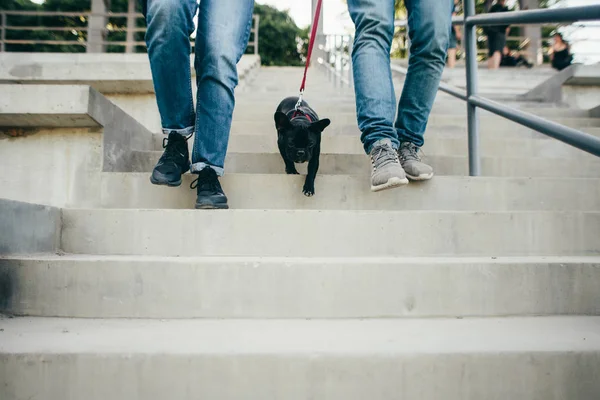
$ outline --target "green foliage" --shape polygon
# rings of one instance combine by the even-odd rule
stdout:
[[[259,40],[259,50],[263,65],[301,65],[307,52],[308,40],[308,29],[299,29],[288,13],[269,6],[256,4],[254,13],[260,15]],[[81,45],[87,41],[87,19],[82,15],[75,16],[50,16],[46,17],[28,16],[8,16],[8,24],[12,26],[33,27],[69,27],[69,30],[7,30],[6,39],[74,42],[60,45],[40,44],[6,44],[7,51],[34,52],[85,52],[85,46]],[[40,11],[89,12],[91,5],[91,0],[47,0],[40,5],[27,0],[2,0],[2,10]],[[108,19],[105,41],[110,42],[125,42],[127,17],[112,17]],[[115,13],[126,13],[128,9],[128,0],[111,0],[111,11]],[[125,48],[122,44],[107,45],[107,52],[123,52]],[[144,40],[144,32],[135,32],[134,39],[140,43]],[[139,18],[136,23],[138,27],[145,27],[144,18]],[[136,46],[136,52],[146,52],[145,46]],[[247,51],[253,51],[252,47]]]
[[[87,33],[85,29],[88,23],[87,18],[82,15],[72,16],[7,16],[7,24],[14,27],[41,27],[56,28],[63,27],[72,28],[68,30],[33,30],[35,31],[12,29],[6,31],[6,39],[21,40],[36,40],[74,42],[71,44],[52,45],[48,44],[6,44],[7,51],[30,52],[85,52],[85,46],[76,43],[85,43],[87,39]],[[2,9],[19,11],[80,12],[89,12],[91,5],[90,0],[47,0],[40,5],[27,0],[3,0]],[[128,0],[111,0],[111,8],[112,12],[127,12]],[[126,27],[126,18],[110,18],[108,27],[117,31],[122,30]],[[125,41],[126,36],[125,32],[116,32],[109,30],[106,37],[106,41]],[[108,51],[124,51],[124,46],[108,46]],[[143,40],[143,33],[136,33],[136,40]],[[138,26],[144,26],[144,22],[142,18],[138,22]]]
[[[297,66],[302,65],[304,57],[306,53],[308,40],[308,29],[299,29],[287,11],[280,11],[273,7],[266,5],[255,4],[254,13],[260,16],[259,27],[259,51],[262,65],[273,66]]]

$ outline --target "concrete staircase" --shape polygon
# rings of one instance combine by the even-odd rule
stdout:
[[[482,118],[483,177],[467,177],[465,104],[439,93],[426,137],[425,159],[434,165],[437,175],[432,181],[375,194],[369,192],[369,163],[358,140],[352,90],[335,87],[317,68],[310,71],[307,99],[321,116],[333,119],[325,134],[315,197],[302,196],[303,176],[287,176],[277,153],[272,115],[280,99],[297,91],[301,68],[259,68],[254,60],[245,59],[244,83],[238,92],[224,186],[232,208],[228,211],[195,211],[189,174],[180,189],[151,186],[148,176],[160,152],[162,138],[152,91],[138,91],[120,75],[136,68],[105,66],[112,74],[63,80],[71,86],[48,86],[62,83],[56,73],[49,83],[25,76],[6,79],[0,89],[0,126],[22,126],[22,137],[0,136],[0,227],[0,322],[0,400],[260,399],[597,400],[600,396],[600,160],[487,113]],[[520,107],[600,136],[600,121],[584,110],[512,101]],[[537,84],[541,78],[514,75],[525,84]],[[77,58],[79,64],[95,64],[98,60]],[[64,90],[72,95],[53,96]],[[402,77],[396,77],[398,94]]]

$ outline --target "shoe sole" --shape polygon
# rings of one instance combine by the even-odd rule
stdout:
[[[180,186],[182,183],[182,179],[178,180],[180,181],[172,182],[164,182],[156,180],[152,177],[150,177],[150,180],[152,184],[161,186],[176,187]]]
[[[428,174],[422,174],[418,176],[414,176],[407,174],[409,173],[406,174],[408,179],[414,181],[424,181],[432,179],[434,175],[433,171],[432,173]]]
[[[209,210],[216,209],[229,209],[229,208],[228,204],[196,204],[195,207],[195,209]]]
[[[375,186],[371,186],[371,191],[374,192],[382,191],[383,190],[397,187],[407,185],[410,181],[406,178],[403,179],[398,177],[393,177],[388,180],[385,184]]]

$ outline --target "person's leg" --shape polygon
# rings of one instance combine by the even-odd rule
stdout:
[[[497,38],[497,42],[496,47],[497,52],[494,55],[494,62],[497,69],[498,67],[499,69],[502,58],[502,52],[506,45],[506,34],[504,33],[500,33]]]
[[[488,62],[487,60],[488,69],[494,69],[494,61],[493,57],[495,52],[496,34],[490,31],[487,35],[488,55]]]
[[[193,20],[197,7],[195,0],[143,0],[143,7],[147,22],[146,40],[152,75],[163,132],[169,136],[165,151],[153,172],[151,179],[152,183],[178,186],[181,182],[181,175],[189,169],[189,154],[185,138],[193,133],[195,120],[191,87],[190,48],[189,36],[195,29]]]
[[[506,38],[505,34],[498,32],[488,38],[489,42],[489,50],[490,58],[488,62],[488,68],[493,69],[499,69],[502,58],[502,52],[505,46]]]
[[[454,68],[456,65],[456,57],[457,49],[455,48],[450,48],[448,49],[448,53],[447,64],[448,68]]]
[[[211,185],[203,187],[207,177],[214,184],[224,172],[224,164],[228,143],[234,106],[234,90],[238,83],[237,64],[246,50],[252,24],[254,0],[201,0],[198,16],[198,29],[196,39],[196,53],[195,64],[197,79],[196,133],[194,143],[191,169],[193,173],[201,173],[198,185],[198,196],[197,207],[202,208],[212,208],[211,205],[221,206],[226,199],[219,187],[219,193],[209,191]],[[204,171],[208,166],[214,173]]]
[[[458,46],[456,32],[455,32],[453,27],[452,27],[450,32],[448,49],[447,54],[447,64],[448,68],[454,68],[456,64],[457,46]]]
[[[393,124],[395,113],[396,102],[390,67],[390,53],[394,30],[394,0],[348,0],[349,13],[355,25],[356,30],[352,56],[358,125],[361,132],[361,137],[366,153],[370,153],[371,148],[374,143],[383,139],[389,139],[396,149],[399,144]]]
[[[502,55],[500,51],[495,51],[492,57],[492,69],[497,69],[499,68],[502,57]]]
[[[393,187],[408,183],[397,157],[396,150],[400,144],[393,124],[396,102],[390,67],[390,53],[394,30],[394,0],[348,0],[349,12],[356,28],[352,57],[358,126],[361,132],[361,139],[365,152],[370,155],[373,166],[371,189],[376,191]]]
[[[404,86],[398,107],[398,115],[395,125],[400,143],[400,160],[409,178],[420,180],[429,179],[434,175],[431,167],[421,162],[417,152],[424,143],[424,135],[429,117],[438,89],[444,67],[451,26],[451,17],[453,4],[453,0],[404,0],[408,13],[408,21],[411,46],[408,70]]]

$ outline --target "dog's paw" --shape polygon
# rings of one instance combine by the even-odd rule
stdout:
[[[315,192],[315,191],[314,187],[309,187],[305,185],[303,189],[303,194],[308,197],[310,197],[314,196]]]
[[[286,169],[286,174],[288,174],[299,175],[298,171],[295,169],[289,170],[291,169]]]

